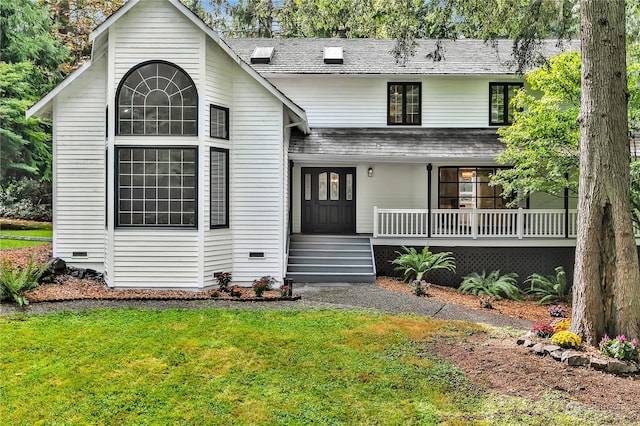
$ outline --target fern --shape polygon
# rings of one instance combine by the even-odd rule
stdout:
[[[12,297],[20,307],[28,305],[28,300],[23,294],[24,292],[34,288],[38,285],[38,280],[49,267],[51,262],[46,263],[42,265],[37,265],[31,257],[24,268],[16,268],[7,263],[0,264],[0,298],[7,298]]]
[[[455,273],[455,260],[450,252],[433,253],[429,251],[428,245],[424,247],[421,252],[417,252],[416,248],[403,246],[404,253],[397,252],[398,257],[390,262],[397,266],[394,270],[402,272],[402,280],[406,283],[411,283],[415,280],[421,281],[426,278],[429,272],[439,269],[445,269]]]
[[[537,274],[532,274],[524,281],[530,283],[530,287],[528,293],[533,296],[540,299],[537,303],[542,304],[547,302],[566,301],[570,293],[570,290],[567,285],[566,274],[562,266],[560,266],[555,268],[555,276],[553,275],[544,276]]]
[[[516,300],[521,300],[522,292],[516,285],[516,278],[519,276],[515,273],[510,273],[501,276],[499,270],[495,270],[487,275],[485,271],[480,274],[474,272],[464,277],[462,282],[458,289],[461,292],[480,296],[484,295],[491,296],[495,296],[498,300],[504,298]]]

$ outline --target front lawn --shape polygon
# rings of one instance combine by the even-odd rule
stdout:
[[[44,237],[51,238],[53,233],[52,228],[52,224],[47,222],[40,222],[13,220],[0,218],[0,234],[9,238],[0,238],[0,250],[19,248],[46,244],[49,242],[43,241],[33,241],[18,239],[11,239],[11,237],[19,236],[30,237]]]
[[[173,424],[207,425],[218,424],[391,424],[509,424],[517,416],[544,424],[585,424],[589,413],[583,410],[581,421],[563,412],[563,406],[552,409],[546,402],[538,407],[522,399],[505,398],[481,391],[469,383],[460,369],[428,357],[423,348],[435,339],[450,339],[453,344],[485,329],[477,325],[415,318],[340,311],[238,311],[234,310],[162,311],[129,309],[0,317],[0,419],[8,424]]]

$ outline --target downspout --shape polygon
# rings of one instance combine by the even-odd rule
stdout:
[[[428,215],[427,219],[428,233],[427,232],[428,238],[431,238],[431,221],[432,199],[432,171],[433,167],[431,163],[426,166],[428,174],[428,181],[427,204]]]

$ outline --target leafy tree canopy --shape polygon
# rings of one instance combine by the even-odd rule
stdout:
[[[515,197],[517,202],[535,192],[541,191],[553,194],[562,193],[566,187],[575,192],[577,191],[577,173],[579,165],[579,145],[580,131],[577,119],[580,107],[580,53],[567,53],[550,60],[547,65],[525,75],[526,81],[531,90],[527,92],[521,90],[514,99],[516,107],[513,125],[498,130],[502,142],[506,144],[506,148],[497,158],[497,163],[513,165],[513,169],[500,169],[492,181],[503,186],[505,196]]]

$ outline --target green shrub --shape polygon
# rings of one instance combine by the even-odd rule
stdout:
[[[396,252],[399,256],[390,262],[397,266],[394,270],[402,272],[402,279],[405,283],[409,284],[416,280],[420,281],[427,278],[426,277],[430,271],[438,269],[445,269],[455,273],[455,260],[452,256],[452,252],[430,253],[428,246],[424,247],[421,252],[417,252],[416,248],[403,246],[404,253]]]
[[[51,203],[51,184],[45,181],[22,178],[21,180],[12,182],[3,186],[0,190],[0,217],[19,219],[42,221],[50,222],[52,218]]]
[[[522,291],[515,285],[518,274],[514,273],[505,274],[501,276],[499,270],[496,270],[487,275],[485,271],[480,274],[474,272],[464,277],[462,282],[458,289],[461,293],[469,293],[478,296],[494,296],[498,299],[505,298],[516,300],[521,300]]]
[[[36,287],[39,279],[50,266],[50,262],[43,265],[38,265],[31,257],[24,268],[17,268],[6,262],[0,264],[0,299],[13,298],[20,307],[25,306],[29,303],[23,292],[27,291]]]
[[[541,304],[548,302],[566,301],[570,293],[570,290],[567,284],[566,274],[562,266],[555,267],[555,275],[544,276],[533,273],[524,281],[530,283],[528,294],[540,299],[538,303]]]

